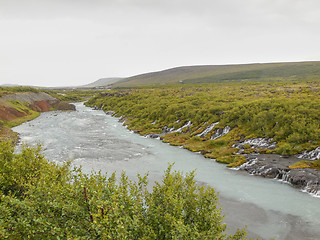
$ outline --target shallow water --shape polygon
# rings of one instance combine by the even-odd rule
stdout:
[[[237,228],[241,228],[246,225],[250,236],[255,237],[259,235],[263,238],[288,239],[320,239],[320,200],[298,190],[285,183],[273,180],[248,175],[244,173],[228,169],[223,165],[209,159],[205,159],[202,155],[163,143],[156,139],[145,138],[128,130],[119,123],[118,119],[107,115],[103,112],[87,108],[81,103],[76,103],[77,111],[71,112],[52,112],[42,113],[40,117],[30,122],[25,123],[12,129],[20,134],[21,141],[30,144],[42,143],[43,152],[49,160],[59,162],[71,159],[76,166],[82,166],[84,172],[89,173],[93,170],[111,173],[125,171],[128,176],[134,179],[137,173],[144,174],[149,172],[149,181],[161,181],[161,176],[170,163],[175,163],[174,169],[186,172],[196,170],[196,179],[212,186],[219,192],[220,200],[226,216],[225,220],[231,233]]]

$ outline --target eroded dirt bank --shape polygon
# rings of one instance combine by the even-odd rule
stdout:
[[[75,110],[75,106],[59,100],[46,93],[40,92],[25,92],[19,93],[9,94],[5,95],[0,98],[0,140],[5,141],[10,141],[15,142],[17,139],[17,134],[13,132],[10,128],[14,126],[18,125],[26,121],[29,121],[37,117],[42,112],[46,112],[52,110]]]

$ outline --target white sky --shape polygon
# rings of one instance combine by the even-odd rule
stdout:
[[[180,66],[193,65],[208,65],[242,63],[299,61],[320,60],[320,0],[314,0],[116,0],[0,0],[0,84],[14,84],[48,86],[80,85],[89,83],[103,77],[123,77]]]

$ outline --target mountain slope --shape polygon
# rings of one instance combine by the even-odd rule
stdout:
[[[101,87],[105,87],[113,84],[121,80],[123,78],[102,78],[92,83],[86,85],[80,86],[83,87],[88,88]]]
[[[229,65],[221,65],[193,66],[179,67],[157,72],[147,73],[123,79],[112,85],[115,87],[127,87],[147,85],[172,84],[175,83],[208,83],[232,81],[267,81],[290,80],[311,80],[320,79],[320,62],[294,62],[292,63],[275,63],[253,64]]]

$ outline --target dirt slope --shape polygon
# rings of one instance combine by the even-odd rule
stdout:
[[[19,93],[9,94],[5,95],[0,98],[0,141],[6,140],[10,140],[14,142],[17,140],[16,134],[12,132],[10,128],[14,126],[18,125],[26,121],[30,121],[38,116],[40,112],[44,112],[52,110],[75,110],[75,106],[61,101],[57,99],[46,93],[41,92],[37,93],[33,92],[25,92]]]

